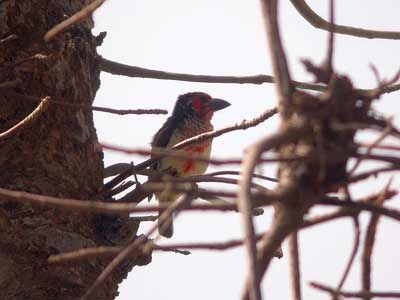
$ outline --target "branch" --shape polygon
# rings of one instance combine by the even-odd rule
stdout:
[[[279,97],[279,108],[281,115],[285,120],[288,116],[289,107],[292,102],[292,96],[294,89],[291,79],[287,62],[280,37],[277,18],[278,18],[278,7],[277,0],[261,0],[261,7],[262,9],[269,47],[271,60],[273,68],[273,72],[276,79],[276,86]]]
[[[359,28],[353,27],[334,24],[328,22],[322,18],[311,9],[304,0],[291,0],[292,4],[296,9],[303,17],[306,21],[316,28],[321,29],[329,32],[332,26],[335,33],[371,39],[393,39],[395,40],[400,39],[400,32],[390,31],[384,31],[370,30]]]
[[[270,83],[274,83],[274,78],[269,75],[238,76],[223,76],[201,75],[197,75],[162,71],[143,68],[119,63],[102,58],[100,60],[100,67],[102,71],[116,75],[119,75],[131,77],[146,78],[167,80],[171,80],[195,82],[218,83],[254,84]],[[293,85],[301,89],[307,89],[317,91],[322,91],[326,88],[322,85],[306,83],[297,81],[293,81]]]
[[[92,3],[85,7],[81,10],[62,22],[58,24],[52,28],[45,34],[44,39],[47,43],[48,42],[60,33],[66,30],[70,27],[85,20],[87,18],[91,16],[95,10],[101,6],[105,1],[106,0],[96,0],[92,2]]]
[[[367,297],[372,298],[376,297],[383,298],[400,298],[400,292],[368,292],[364,291],[356,292],[342,291],[337,294],[344,297],[353,298],[363,298]],[[336,290],[332,288],[322,284],[315,282],[311,282],[310,285],[314,288],[324,291],[333,295],[336,293]]]
[[[118,63],[104,58],[100,58],[100,67],[102,71],[112,74],[136,78],[143,78],[167,80],[172,80],[194,82],[219,83],[255,84],[270,83],[275,83],[273,76],[267,75],[239,76],[221,76],[188,74],[162,71],[149,69]],[[291,81],[296,88],[318,91],[324,91],[328,88],[324,85],[308,83],[297,81]],[[400,84],[396,84],[380,89],[381,94],[390,93],[400,90]],[[357,89],[357,91],[368,94],[374,91],[376,89]]]
[[[285,214],[281,214],[274,219],[273,225],[270,233],[266,233],[262,239],[263,244],[259,248],[257,252],[254,239],[254,230],[252,220],[250,213],[251,208],[250,195],[251,177],[262,153],[270,149],[275,148],[296,138],[295,129],[288,127],[273,135],[268,136],[260,140],[247,150],[243,163],[242,171],[243,175],[239,191],[239,206],[240,210],[243,214],[243,220],[245,233],[245,237],[249,258],[250,270],[242,296],[243,299],[256,299],[257,295],[262,276],[265,272],[271,259],[283,240],[292,228],[291,225],[294,220],[284,220],[280,218]]]
[[[86,291],[85,295],[81,299],[83,300],[88,299],[99,286],[105,282],[105,281],[118,266],[135,251],[140,247],[147,241],[147,237],[149,236],[157,230],[158,226],[163,226],[167,219],[173,215],[173,213],[178,214],[181,208],[191,202],[193,198],[191,195],[185,194],[176,201],[170,204],[161,214],[158,219],[158,224],[155,224],[150,228],[145,236],[140,236],[121,251],[107,266],[103,271],[97,278],[90,288]],[[151,245],[148,244],[144,246],[144,251],[151,251]],[[146,246],[148,245],[148,249]]]
[[[168,114],[168,111],[163,109],[123,109],[125,110],[107,108],[103,107],[93,106],[92,105],[91,110],[115,114],[120,115],[134,114],[138,115],[147,114]]]
[[[4,132],[0,133],[0,141],[9,137],[24,129],[25,128],[30,125],[34,122],[47,110],[49,103],[49,97],[44,97],[41,101],[39,105],[26,117],[21,121],[9,129]]]
[[[89,200],[85,200],[62,198],[47,196],[20,191],[16,191],[0,188],[0,200],[21,203],[29,203],[36,206],[41,206],[65,209],[76,212],[89,213],[98,213],[114,215],[121,215],[126,216],[128,213],[159,212],[160,209],[168,207],[164,205],[153,205],[139,206],[135,203],[113,203]],[[171,191],[176,191],[181,193],[194,192],[196,196],[200,197],[207,196],[216,196],[233,198],[237,198],[237,192],[214,191],[199,189],[194,190],[190,183],[188,187],[183,187],[181,184],[180,189],[176,188]],[[193,204],[189,207],[185,207],[184,210],[195,211],[199,210],[206,211],[237,211],[237,203],[225,204]],[[252,199],[259,207],[268,205],[273,201],[279,200],[279,195],[272,195],[268,196],[264,193],[252,193]],[[152,190],[161,190],[165,189],[165,185],[160,184]]]
[[[119,115],[134,114],[167,114],[168,111],[161,109],[124,109],[122,110],[109,108],[105,107],[93,106],[85,104],[69,103],[69,99],[59,97],[64,101],[49,99],[50,103],[74,109],[82,109],[110,113]],[[7,91],[6,93],[11,96],[29,101],[35,102],[39,102],[41,99],[38,97],[30,96],[21,94],[11,91]],[[1,83],[0,86],[1,89]]]
[[[362,287],[365,292],[370,292],[371,286],[371,262],[373,251],[374,244],[375,240],[376,231],[379,219],[379,214],[371,214],[370,221],[367,228],[367,231],[364,243],[364,250],[362,254]],[[376,204],[380,206],[384,203],[387,198],[387,194],[390,188],[391,183],[393,178],[391,178],[375,202]],[[364,296],[364,300],[370,300],[371,297]]]
[[[48,263],[55,263],[78,262],[92,258],[98,258],[114,256],[121,252],[123,248],[118,246],[114,247],[105,247],[101,247],[85,248],[73,251],[55,255],[51,255],[48,259]],[[152,244],[152,249],[155,251],[166,251],[170,252],[181,251],[178,253],[188,253],[188,251],[183,250],[177,250],[180,249],[201,250],[218,251],[223,251],[232,249],[243,245],[243,240],[230,240],[225,242],[193,243],[184,243],[170,244],[164,245]],[[276,252],[275,256],[278,258],[282,257],[281,253]],[[261,238],[257,235],[257,239]]]
[[[300,270],[299,253],[298,236],[298,232],[293,232],[290,236],[289,242],[290,254],[290,263],[291,277],[292,295],[294,300],[300,300],[302,299],[301,292],[301,275]]]
[[[342,277],[336,289],[337,293],[335,293],[332,297],[333,300],[337,299],[337,296],[340,292],[347,278],[352,266],[357,253],[359,248],[360,240],[360,227],[359,225],[358,216],[354,216],[353,218],[354,224],[354,232],[355,232],[353,248],[348,262]]]

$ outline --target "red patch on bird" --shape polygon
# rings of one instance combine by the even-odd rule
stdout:
[[[190,159],[186,161],[183,167],[183,172],[184,174],[190,172],[194,167],[194,161]]]
[[[190,154],[200,153],[199,154],[203,153],[210,144],[208,143],[204,144],[195,146],[189,146],[182,149]],[[183,172],[184,174],[189,172],[192,171],[195,165],[195,161],[193,159],[190,159],[186,160],[183,166]]]
[[[193,103],[193,107],[194,107],[197,112],[198,110],[198,112],[203,110],[204,108],[204,104],[200,99],[196,98],[197,99],[194,99]]]

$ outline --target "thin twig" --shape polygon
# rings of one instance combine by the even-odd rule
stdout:
[[[85,248],[73,251],[55,255],[51,255],[48,259],[49,264],[50,263],[79,262],[85,260],[93,258],[97,258],[114,256],[121,252],[123,247],[115,246],[117,247],[101,247]],[[234,239],[223,242],[193,243],[179,243],[163,245],[153,244],[151,248],[155,251],[165,251],[174,252],[178,251],[183,254],[187,255],[188,251],[182,250],[180,249],[200,250],[219,251],[223,251],[232,249],[243,245],[243,240]],[[281,258],[280,252],[275,254],[276,258]],[[261,238],[257,235],[257,239]]]
[[[328,70],[332,75],[333,71],[333,67],[334,49],[334,33],[335,17],[334,0],[330,0],[330,6],[329,11],[330,15],[329,20],[330,18],[329,29],[328,52],[327,53],[327,66]]]
[[[392,127],[390,126],[386,128],[374,142],[370,145],[369,146],[365,152],[365,154],[359,157],[352,168],[348,173],[348,175],[349,177],[354,174],[354,173],[360,164],[364,157],[367,157],[372,152],[374,148],[380,144],[391,132],[392,131]]]
[[[337,294],[341,296],[349,298],[363,298],[367,297],[372,298],[376,297],[383,298],[400,298],[400,292],[369,292],[365,291],[355,292],[346,291],[342,291]],[[310,286],[312,286],[312,287],[326,292],[332,294],[332,295],[336,293],[335,289],[325,285],[315,282],[310,282]]]
[[[0,45],[4,44],[13,40],[18,39],[18,36],[15,34],[10,34],[10,35],[0,40]]]
[[[207,162],[212,165],[226,165],[235,164],[233,165],[242,164],[243,159],[239,158],[208,158],[204,155],[198,154],[183,153],[180,151],[175,150],[175,146],[169,150],[154,150],[139,148],[128,148],[112,145],[101,143],[101,147],[106,150],[119,152],[127,154],[134,154],[144,156],[152,156],[150,155],[159,156],[167,156],[180,159],[189,159],[198,161],[203,162]],[[260,159],[260,163],[267,163],[295,161],[305,159],[305,157],[293,156],[283,157],[264,158]],[[131,166],[131,170],[135,169],[135,166]],[[117,165],[121,166],[120,164]]]
[[[207,173],[203,175],[206,175],[211,176],[230,175],[242,175],[242,173],[238,171],[216,171],[218,172]],[[267,181],[278,182],[278,179],[254,173],[252,176],[254,178],[262,179]]]
[[[107,108],[103,107],[93,106],[92,105],[91,110],[115,114],[120,115],[134,114],[138,115],[147,114],[168,114],[168,111],[163,109],[115,109]]]
[[[90,4],[85,7],[70,17],[52,28],[45,34],[44,39],[47,42],[54,38],[57,35],[62,32],[66,30],[70,27],[85,20],[87,18],[91,16],[95,10],[99,8],[105,1],[106,0],[95,0]]]
[[[73,109],[80,109],[96,111],[104,112],[118,115],[135,114],[141,115],[142,114],[167,114],[168,112],[167,110],[159,109],[114,109],[105,107],[86,105],[88,104],[69,103],[70,99],[60,97],[62,100],[56,100],[50,99],[49,102],[56,105]],[[6,92],[11,96],[29,101],[35,102],[39,102],[41,99],[37,97],[25,95],[10,91]],[[1,83],[0,86],[1,89]]]
[[[344,285],[352,266],[359,248],[360,240],[360,228],[358,219],[358,215],[353,217],[354,227],[354,232],[355,232],[353,248],[349,259],[344,272],[340,281],[336,289],[337,293],[332,296],[333,300],[337,299],[337,295],[339,294],[341,290]]]
[[[333,30],[335,33],[354,36],[363,38],[374,39],[400,39],[400,32],[390,31],[384,31],[370,30],[359,28],[334,24],[333,25]],[[316,28],[328,31],[330,30],[331,24],[322,18],[313,11],[304,0],[291,0],[292,4],[296,9],[303,17],[309,23]]]
[[[290,235],[289,242],[290,263],[291,277],[292,295],[292,299],[296,300],[300,300],[302,299],[301,292],[301,277],[299,256],[298,233],[299,232],[294,232]]]
[[[2,140],[14,135],[18,132],[29,126],[34,122],[47,110],[49,103],[49,97],[44,97],[41,101],[39,105],[26,117],[21,121],[12,127],[5,131],[1,133],[0,134],[0,140]]]
[[[371,286],[371,262],[373,251],[375,239],[376,231],[379,219],[379,214],[371,214],[370,220],[367,229],[364,245],[364,249],[362,255],[362,287],[365,292],[370,292]],[[387,198],[387,194],[390,188],[390,186],[392,181],[392,177],[386,185],[380,195],[375,202],[376,205],[382,205]],[[369,300],[372,298],[365,295],[364,300]]]

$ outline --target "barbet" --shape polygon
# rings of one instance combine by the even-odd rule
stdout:
[[[180,95],[175,104],[172,114],[166,121],[156,134],[151,144],[153,150],[160,150],[167,149],[184,140],[205,132],[212,131],[213,127],[211,120],[214,113],[231,105],[225,100],[213,98],[206,93],[198,92],[193,92]],[[166,156],[155,163],[152,168],[169,176],[180,177],[185,177],[204,174],[208,166],[207,162],[190,159],[181,159]],[[202,155],[208,159],[210,156],[212,140],[208,140],[201,143],[195,144],[182,148],[179,152],[188,154]],[[160,204],[167,204],[176,200],[180,197],[179,193],[164,191],[166,192],[157,193],[156,196]],[[171,237],[173,233],[172,217],[165,221],[164,225],[158,228],[160,234],[165,237]]]

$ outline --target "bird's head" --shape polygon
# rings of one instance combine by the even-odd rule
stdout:
[[[191,92],[179,96],[174,108],[173,112],[173,116],[180,118],[192,117],[196,117],[202,120],[207,120],[209,121],[212,117],[214,112],[218,111],[230,106],[230,103],[226,101],[221,99],[213,98],[209,95],[205,93],[199,92]]]

